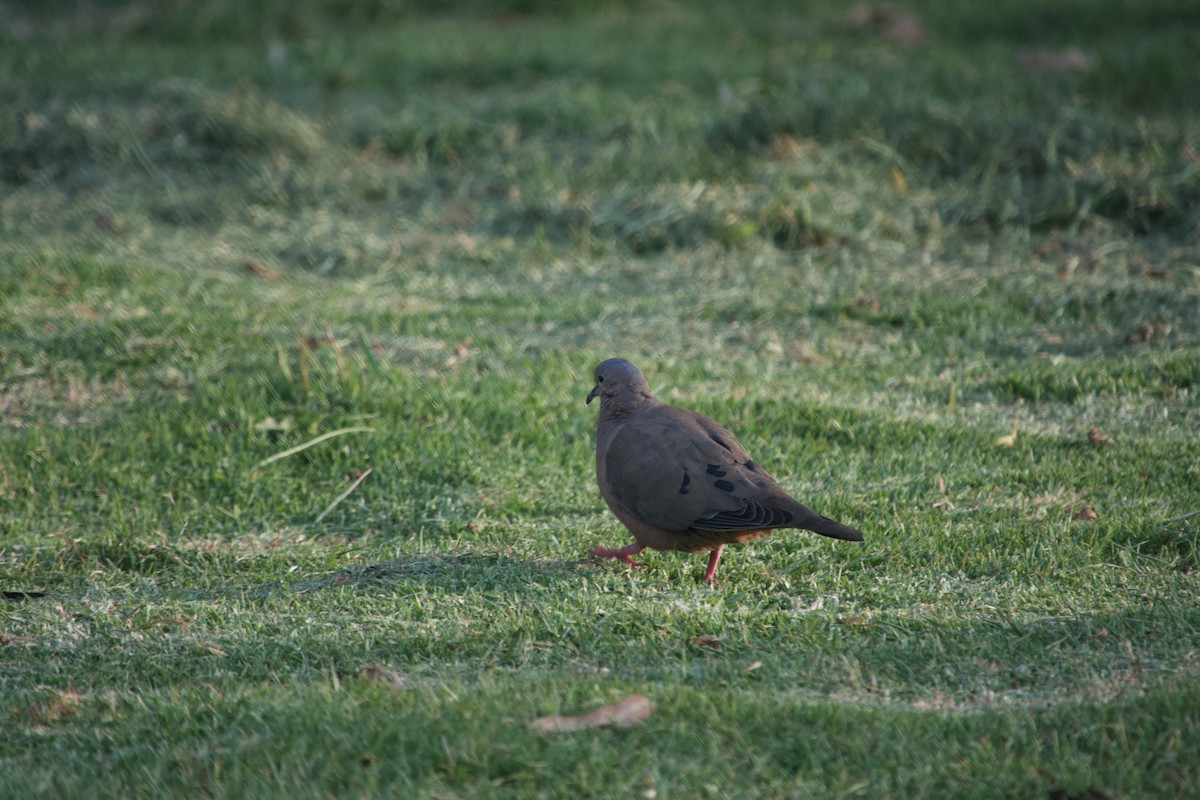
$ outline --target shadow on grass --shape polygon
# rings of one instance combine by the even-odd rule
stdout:
[[[262,584],[279,590],[286,589],[302,594],[333,589],[356,588],[368,589],[383,586],[406,586],[435,584],[447,591],[514,589],[514,584],[548,586],[575,577],[580,566],[587,562],[581,559],[529,560],[496,554],[468,553],[408,555],[379,562],[355,565],[302,579],[292,584]]]

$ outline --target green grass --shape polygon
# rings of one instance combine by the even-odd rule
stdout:
[[[910,48],[853,25],[842,4],[760,4],[736,14],[717,4],[535,3],[394,6],[362,0],[233,6],[210,3],[65,5],[13,15],[0,43],[0,591],[0,797],[1191,797],[1200,794],[1200,515],[1200,280],[1200,49],[1193,3],[911,3],[927,39]],[[647,552],[643,570],[589,562],[586,548],[629,541],[594,488],[590,368],[612,354],[637,360],[660,396],[717,417],[801,500],[866,532],[861,546],[790,532],[729,550],[714,586],[698,584],[703,558]],[[658,704],[641,726],[545,736],[529,728],[539,714],[583,712],[636,691]],[[1070,46],[1093,58],[1088,72],[1030,72],[1017,53]],[[373,664],[404,676],[399,688],[361,674]],[[275,461],[268,458],[342,429],[353,429]]]

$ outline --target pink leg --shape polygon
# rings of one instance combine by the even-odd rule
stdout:
[[[703,579],[706,582],[712,582],[723,551],[723,545],[719,545],[711,552],[706,570]]]
[[[634,561],[630,556],[641,552],[645,547],[637,544],[633,544],[617,549],[613,549],[598,547],[594,547],[588,550],[590,555],[598,557],[610,557],[617,558],[632,566],[643,566],[638,562]]]

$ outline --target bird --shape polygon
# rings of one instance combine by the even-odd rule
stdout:
[[[727,429],[700,413],[661,402],[652,394],[640,369],[624,358],[609,358],[594,368],[594,384],[585,401],[601,400],[596,429],[596,479],[603,499],[621,523],[632,533],[636,543],[618,548],[592,547],[589,555],[601,558],[615,558],[633,566],[642,566],[630,557],[647,548],[711,554],[702,580],[712,583],[725,544],[746,542],[780,529],[803,529],[844,541],[863,541],[862,532],[817,513],[790,496],[750,455]]]

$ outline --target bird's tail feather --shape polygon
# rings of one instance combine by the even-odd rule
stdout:
[[[824,536],[847,541],[862,541],[864,537],[860,531],[814,512],[798,520],[798,526]]]

